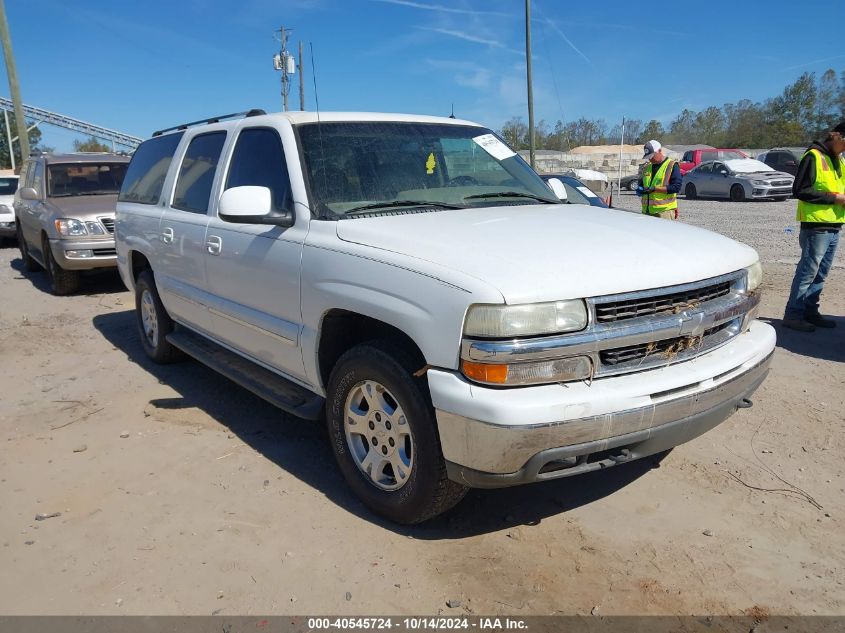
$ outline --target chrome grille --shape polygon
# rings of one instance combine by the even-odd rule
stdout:
[[[109,234],[114,234],[114,230],[115,222],[114,218],[104,217],[98,218]]]
[[[702,303],[728,295],[731,291],[731,281],[725,281],[711,285],[665,294],[604,302],[596,301],[595,306],[596,323],[609,323],[627,319],[663,313],[676,313],[696,306]]]
[[[599,355],[602,365],[613,367],[636,361],[642,361],[648,358],[652,360],[670,360],[691,350],[696,353],[712,346],[712,336],[732,326],[734,322],[727,322],[706,330],[701,337],[679,337],[650,342],[646,344],[634,345],[601,351]]]

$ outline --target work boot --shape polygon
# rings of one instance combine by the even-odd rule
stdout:
[[[782,321],[782,325],[787,328],[803,332],[814,332],[816,328],[814,324],[807,321],[799,319],[785,319]]]
[[[805,315],[804,321],[813,325],[817,327],[826,328],[835,328],[837,323],[833,320],[826,318],[820,314],[816,314],[814,315]]]

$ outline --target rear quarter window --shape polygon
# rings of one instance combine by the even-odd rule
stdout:
[[[177,147],[184,133],[177,133],[153,138],[142,143],[135,152],[130,163],[118,197],[119,201],[131,202],[145,204],[156,204],[160,198],[165,178]]]

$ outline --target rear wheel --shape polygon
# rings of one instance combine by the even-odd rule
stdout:
[[[23,236],[20,224],[16,222],[16,230],[18,246],[21,254],[25,270],[29,272],[34,272],[40,270],[42,268],[38,262],[29,254],[28,246]]]
[[[388,341],[373,341],[353,348],[342,356],[331,373],[326,404],[326,416],[331,445],[341,472],[354,493],[374,512],[390,520],[404,524],[419,523],[444,512],[459,502],[468,489],[447,478],[434,412],[424,377],[415,377],[411,374],[421,364],[401,345]]]
[[[638,180],[637,179],[633,179],[627,182],[627,189],[630,191],[635,191],[637,188],[638,184]]]
[[[730,190],[730,199],[735,202],[743,202],[746,198],[745,191],[741,184],[734,184]]]
[[[174,323],[167,313],[160,299],[151,270],[144,270],[139,275],[135,285],[136,311],[136,316],[139,333],[144,351],[154,362],[162,364],[173,362],[181,358],[182,354],[180,350],[169,343],[165,338],[174,330]]]
[[[78,271],[68,270],[64,269],[55,261],[49,241],[45,238],[43,241],[42,250],[45,263],[45,267],[52,292],[56,295],[62,296],[70,294],[78,290],[80,283],[80,276]]]
[[[697,196],[697,191],[695,185],[692,183],[688,183],[685,188],[685,196],[690,199],[695,199]]]

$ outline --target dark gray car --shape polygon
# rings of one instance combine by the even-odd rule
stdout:
[[[737,201],[768,198],[785,199],[791,195],[794,176],[784,172],[774,171],[766,164],[754,159],[733,159],[721,161],[707,161],[685,174],[683,181],[683,191],[687,198],[706,197],[722,197]]]
[[[78,288],[80,270],[116,267],[114,224],[116,201],[130,158],[126,156],[106,153],[77,153],[73,154],[43,154],[30,157],[22,168],[20,186],[14,197],[14,206],[18,243],[26,270],[46,269],[52,290],[57,295],[70,294]]]

